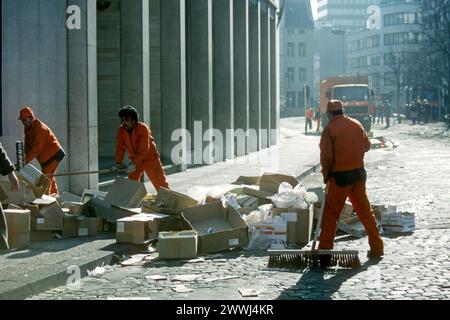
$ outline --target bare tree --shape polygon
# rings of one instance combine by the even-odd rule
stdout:
[[[422,9],[422,18],[423,20],[422,27],[424,35],[423,44],[423,50],[426,57],[425,61],[428,71],[427,77],[430,77],[430,80],[438,80],[441,84],[446,89],[448,98],[450,87],[450,0],[423,0]]]

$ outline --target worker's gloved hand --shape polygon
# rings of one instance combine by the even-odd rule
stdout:
[[[129,173],[134,173],[136,170],[136,165],[132,162],[131,161],[127,169],[128,174]]]
[[[126,167],[122,164],[118,163],[117,164],[113,166],[110,170],[110,173],[116,173],[120,170],[124,169]]]

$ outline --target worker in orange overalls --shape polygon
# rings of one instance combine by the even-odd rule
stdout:
[[[25,140],[25,164],[27,164],[36,158],[40,165],[43,173],[50,179],[50,183],[45,193],[48,195],[54,194],[58,194],[58,190],[56,181],[53,175],[56,171],[58,165],[65,155],[64,151],[56,137],[50,128],[44,123],[35,117],[33,111],[30,107],[26,106],[20,110],[19,118],[24,126]]]
[[[169,188],[169,186],[160,160],[160,156],[153,139],[150,128],[144,123],[139,121],[139,116],[137,110],[130,106],[125,106],[119,110],[119,117],[121,120],[121,124],[118,130],[116,141],[116,166],[112,168],[112,172],[124,167],[122,164],[124,157],[125,147],[128,153],[128,157],[131,162],[128,167],[128,178],[134,180],[139,181],[144,171],[146,172],[150,180],[157,191],[162,187]]]
[[[327,104],[327,114],[329,121],[322,134],[320,143],[322,172],[324,181],[327,185],[326,199],[321,228],[319,248],[326,250],[333,249],[338,219],[348,197],[358,217],[367,232],[370,249],[367,256],[371,259],[380,259],[384,254],[384,247],[371,206],[366,193],[366,172],[364,168],[364,154],[370,150],[371,145],[365,130],[358,121],[343,114],[343,105],[341,101],[333,100]],[[330,256],[321,256],[321,265],[328,266],[330,262]]]
[[[309,107],[306,112],[305,125],[305,135],[307,135],[308,125],[309,127],[309,129],[312,130],[312,122],[314,115],[314,111],[312,107]]]

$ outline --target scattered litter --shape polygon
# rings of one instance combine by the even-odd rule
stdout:
[[[126,267],[127,266],[141,266],[155,258],[147,254],[136,254],[138,255],[134,255],[129,259],[121,262],[121,265]]]
[[[89,269],[87,272],[89,277],[90,276],[95,277],[99,277],[108,272],[114,271],[114,266],[110,266],[108,265],[106,266],[102,265],[102,266],[96,268],[90,271]]]
[[[194,290],[183,285],[178,285],[174,287],[172,287],[172,290],[176,291],[174,292],[182,293],[193,292]]]
[[[229,260],[222,258],[220,259],[213,259],[212,261],[216,263],[225,263]]]
[[[200,263],[205,262],[205,259],[203,258],[197,258],[195,259],[187,260],[186,263]]]
[[[250,288],[240,288],[238,289],[240,293],[243,297],[258,297],[261,292],[258,290]]]
[[[381,220],[382,229],[385,234],[394,233],[410,233],[415,231],[415,214],[408,212],[397,212],[395,206],[389,206],[388,214],[382,215]]]
[[[166,280],[167,278],[166,276],[156,275],[152,275],[150,276],[149,276],[144,277],[148,280],[159,281]]]
[[[197,279],[201,277],[198,275],[189,274],[191,275],[178,275],[172,278],[172,281],[184,281],[188,282],[197,280]]]
[[[240,277],[238,276],[226,276],[222,277],[219,277],[207,278],[203,280],[208,283],[217,281],[226,280],[235,279]]]

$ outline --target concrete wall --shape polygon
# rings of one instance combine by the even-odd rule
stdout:
[[[53,131],[66,151],[70,151],[68,143],[67,74],[67,31],[65,26],[67,5],[65,1],[57,0],[2,0],[2,115],[3,135],[0,140],[6,149],[12,161],[16,162],[15,151],[15,141],[23,139],[23,125],[17,120],[20,107],[26,104],[31,106],[35,112],[36,116],[46,123]],[[59,189],[66,189],[68,185],[68,179],[58,179]],[[68,167],[68,161],[66,157],[60,165],[58,171],[63,173]]]

